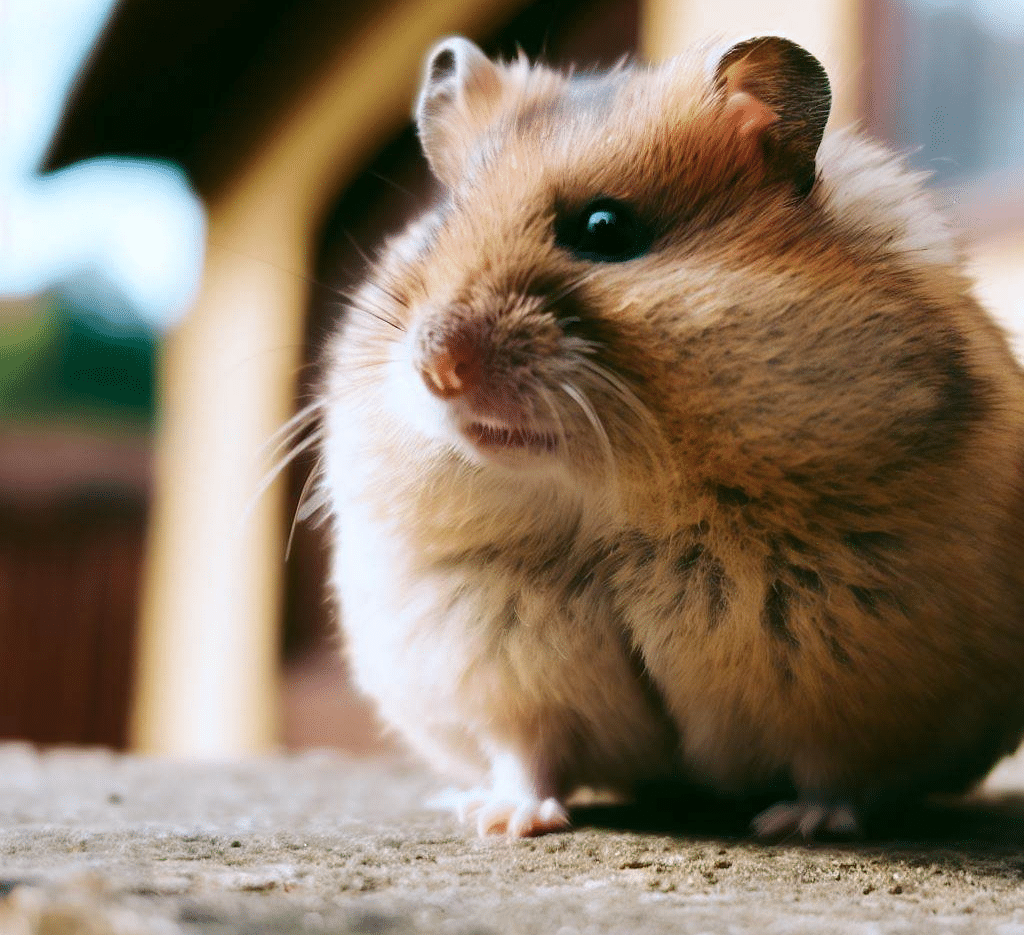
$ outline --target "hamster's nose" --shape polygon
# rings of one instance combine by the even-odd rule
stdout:
[[[443,400],[457,397],[473,389],[480,383],[482,374],[481,351],[473,342],[464,337],[450,336],[440,348],[424,356],[420,366],[420,373],[428,389]]]

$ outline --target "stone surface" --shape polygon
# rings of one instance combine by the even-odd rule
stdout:
[[[36,752],[25,746],[0,747],[0,935],[288,935],[307,932],[337,935],[506,935],[597,935],[601,933],[780,935],[791,933],[986,933],[1024,935],[1024,757],[1006,761],[976,798],[876,820],[865,841],[840,846],[756,845],[746,830],[749,813],[685,797],[655,799],[644,807],[585,808],[574,812],[575,831],[528,840],[478,839],[462,832],[448,815],[424,807],[441,785],[423,770],[397,759],[353,759],[321,753],[233,764],[181,764],[85,751]]]

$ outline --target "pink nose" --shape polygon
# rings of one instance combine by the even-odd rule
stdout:
[[[443,400],[457,397],[475,388],[481,382],[482,368],[479,349],[471,342],[464,338],[450,337],[445,342],[442,348],[426,356],[420,366],[421,375],[428,389]]]

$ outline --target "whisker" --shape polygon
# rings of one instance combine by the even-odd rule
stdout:
[[[304,522],[314,520],[317,524],[328,511],[330,502],[328,492],[322,484],[315,487],[310,487],[311,494],[306,497],[305,501],[301,501],[296,511],[296,517],[299,522]],[[322,480],[322,468],[321,459],[318,459],[315,469],[315,477],[317,481]],[[317,514],[322,514],[318,518]]]
[[[353,247],[367,266],[372,266],[373,264],[372,260],[360,245],[355,238],[347,229],[343,229],[342,232],[345,237]]]
[[[563,336],[563,344],[567,352],[576,354],[586,357],[597,355],[601,349],[601,344],[595,340],[582,338],[576,335]]]
[[[271,456],[279,449],[293,439],[307,427],[314,422],[314,417],[325,405],[325,399],[319,398],[301,409],[279,427],[264,443],[259,449],[260,454],[266,452],[269,447],[273,445]]]
[[[306,502],[314,485],[320,477],[322,466],[319,457],[304,481],[293,515],[285,550],[285,561],[289,560],[297,524],[311,518],[324,504],[323,498]]]
[[[369,317],[403,334],[406,329],[400,325],[397,321],[383,314],[375,312],[370,309],[364,307],[350,306],[351,310]]]
[[[388,366],[390,362],[387,358],[370,358],[356,361],[346,362],[344,369],[344,374],[349,375],[369,371]],[[351,384],[346,384],[344,388],[348,389]]]
[[[398,305],[405,307],[408,304],[400,298],[395,292],[390,289],[383,283],[375,279],[366,279],[361,282],[358,287],[360,290],[368,287],[376,289],[388,299]],[[373,259],[362,249],[351,233],[346,230],[343,232],[354,248],[359,254],[364,263],[368,267],[372,267],[374,263]]]
[[[609,386],[623,402],[627,404],[632,411],[650,425],[656,428],[657,422],[650,410],[622,378],[615,374],[606,367],[588,357],[580,357],[579,363],[583,369],[592,374]]]
[[[537,389],[555,424],[558,442],[561,449],[564,449],[567,444],[567,434],[565,428],[564,422],[552,395],[542,384],[538,384]]]
[[[376,280],[366,280],[363,284],[364,287],[369,287],[375,289],[394,304],[404,308],[408,307],[408,302],[404,299],[396,292],[384,284]]]
[[[389,185],[396,190],[414,199],[418,197],[416,194],[389,178],[378,172],[370,170],[369,174],[375,177]]]
[[[593,429],[605,457],[606,467],[613,487],[618,488],[618,473],[613,449],[607,432],[601,420],[593,406],[585,394],[569,381],[562,381],[560,387],[564,393],[578,405]]]
[[[629,431],[635,443],[644,453],[652,471],[660,476],[673,471],[674,466],[670,458],[665,457],[666,442],[661,426],[649,408],[623,379],[593,359],[578,355],[576,362],[581,371],[597,379],[633,417],[620,420],[623,428]]]
[[[298,426],[288,435],[280,440],[269,450],[263,452],[263,461],[275,466],[279,458],[286,457],[291,457],[290,453],[294,447],[304,441],[303,433],[309,431],[311,435],[321,436],[324,429],[313,420],[309,420]]]
[[[373,308],[369,306],[370,298],[364,294],[355,293],[344,296],[348,302],[348,308],[353,311],[367,315],[382,323],[387,325],[400,332],[404,333],[406,329],[399,321],[380,306]]]
[[[541,314],[548,311],[555,305],[566,298],[578,289],[594,278],[601,272],[599,268],[581,276],[560,292],[550,298],[542,305],[538,311]],[[575,321],[579,322],[580,318],[575,318]]]
[[[334,294],[338,296],[342,295],[341,291],[336,287],[315,278],[309,275],[281,265],[265,258],[257,256],[231,246],[216,239],[210,239],[208,242],[211,247],[230,253],[242,258],[277,270],[302,281],[307,284]]]
[[[264,476],[257,488],[243,514],[243,523],[247,523],[251,516],[257,504],[289,465],[304,452],[322,440],[323,434],[323,427],[319,425],[316,429],[285,452]]]
[[[385,287],[371,280],[365,280],[357,285],[343,291],[340,294],[344,299],[355,304],[375,301],[371,295],[367,294],[367,289],[374,289],[386,299],[403,307],[407,304]]]

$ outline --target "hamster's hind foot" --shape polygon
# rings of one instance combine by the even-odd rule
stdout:
[[[779,802],[758,814],[751,823],[752,830],[759,840],[767,842],[778,842],[797,837],[805,841],[819,840],[825,838],[858,838],[862,832],[861,820],[856,808],[848,803],[836,803],[826,804],[814,801],[793,801],[789,802]]]
[[[492,790],[479,788],[447,797],[447,802],[463,825],[474,825],[481,838],[493,834],[506,834],[510,837],[529,837],[547,833],[566,830],[570,824],[568,814],[560,802],[554,798],[539,799],[531,796],[511,797]]]

